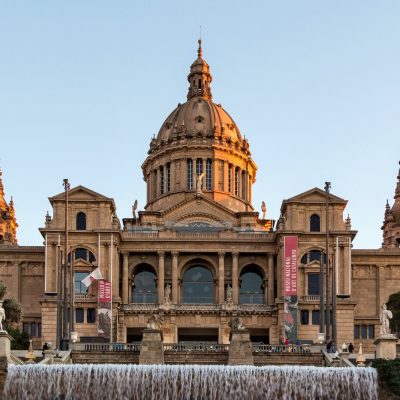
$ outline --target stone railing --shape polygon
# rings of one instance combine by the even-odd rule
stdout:
[[[320,300],[320,296],[318,295],[305,295],[307,296],[303,296],[302,300],[305,301],[318,301]]]
[[[125,351],[134,352],[140,352],[140,342],[136,342],[134,343],[75,343],[73,346],[73,351],[96,352],[127,352]]]
[[[309,345],[274,345],[258,344],[254,344],[253,342],[252,348],[254,353],[311,353],[311,346]]]
[[[254,312],[269,313],[275,310],[275,307],[263,304],[243,304],[239,305],[227,304],[180,304],[160,305],[152,303],[151,304],[141,303],[132,303],[121,305],[121,310],[127,312],[131,311],[134,312],[156,312],[160,310],[167,312],[170,310],[181,312],[208,312],[231,311]]]
[[[136,230],[134,231],[123,231],[122,236],[124,240],[137,239],[142,239],[146,240],[150,238],[156,238],[168,240],[169,239],[177,239],[200,240],[210,239],[213,240],[218,239],[225,240],[261,240],[259,239],[268,240],[272,240],[274,236],[274,232],[257,232],[235,231],[204,232],[165,230],[157,231],[148,231],[144,230],[142,231]]]
[[[169,344],[165,343],[163,346],[164,351],[183,352],[197,352],[195,351],[204,352],[229,352],[229,345],[225,344],[221,344],[199,343],[189,343]]]

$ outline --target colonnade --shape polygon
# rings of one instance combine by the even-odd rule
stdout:
[[[274,264],[274,255],[271,253],[267,253],[267,263],[265,271],[264,288],[264,304],[273,305],[275,301],[274,284],[275,279]],[[225,258],[227,253],[223,252],[218,252],[217,285],[217,304],[221,304],[225,302]],[[171,253],[172,260],[171,289],[171,300],[172,304],[179,304],[179,275],[178,266],[179,252],[173,250]],[[165,251],[158,251],[158,264],[157,277],[158,283],[157,287],[158,303],[163,305],[165,293]],[[239,304],[239,252],[231,252],[232,262],[232,281],[227,283],[232,284],[232,300],[234,305]],[[129,252],[123,252],[122,285],[122,301],[124,305],[130,303],[129,294]]]
[[[220,191],[232,194],[246,201],[251,202],[251,195],[252,177],[247,170],[224,160],[218,160],[207,158],[185,158],[187,159],[172,160],[162,165],[148,173],[147,178],[147,190],[148,202],[152,201],[162,195],[172,192],[184,190],[196,190],[196,180],[199,171],[204,172],[205,176],[202,183],[202,190]]]

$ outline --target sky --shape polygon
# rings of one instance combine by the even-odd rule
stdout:
[[[18,236],[20,245],[39,245],[44,241],[37,229],[43,226],[46,212],[52,210],[47,198],[63,191],[62,178],[69,178],[72,186],[82,185],[116,200],[118,218],[130,217],[132,203],[138,198],[139,210],[145,206],[147,192],[140,167],[147,155],[150,140],[176,105],[186,100],[189,66],[196,59],[200,24],[202,28],[203,55],[211,67],[213,99],[227,110],[249,141],[253,157],[259,168],[253,190],[253,206],[259,212],[264,199],[268,209],[267,217],[277,219],[282,201],[314,187],[323,188],[325,181],[332,181],[332,193],[349,201],[346,211],[352,217],[352,228],[358,231],[354,248],[379,248],[382,241],[382,222],[387,198],[392,205],[400,156],[400,2],[359,0],[213,1],[85,1],[1,0],[0,5],[0,160],[7,201],[13,195],[19,227]]]

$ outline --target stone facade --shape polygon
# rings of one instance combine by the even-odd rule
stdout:
[[[278,345],[284,340],[283,265],[283,243],[285,236],[297,236],[299,245],[298,270],[298,336],[301,341],[316,342],[319,330],[318,318],[319,302],[317,275],[325,252],[326,214],[326,192],[315,188],[283,201],[279,218],[275,221],[255,212],[250,198],[257,168],[251,157],[249,145],[228,113],[219,105],[212,102],[210,68],[203,58],[200,45],[197,57],[190,69],[188,101],[180,105],[167,117],[158,134],[151,140],[148,155],[142,167],[147,189],[147,203],[143,211],[137,212],[134,205],[132,216],[119,221],[113,199],[82,186],[69,190],[68,224],[69,228],[69,252],[75,254],[75,331],[86,340],[97,338],[97,282],[93,283],[88,290],[80,283],[84,276],[99,268],[104,278],[112,283],[112,341],[129,342],[140,340],[149,315],[158,314],[162,319],[162,335],[164,343],[176,343],[180,341],[210,341],[225,344],[230,343],[228,322],[239,315],[248,330],[251,340]],[[369,250],[352,249],[352,242],[357,233],[351,226],[350,218],[343,215],[348,201],[329,193],[329,258],[336,271],[338,344],[362,341],[366,350],[373,350],[373,343],[379,332],[379,310],[390,294],[400,290],[400,252],[398,240],[398,208],[400,183],[397,184],[394,207],[386,206],[383,249]],[[37,333],[40,325],[41,337],[37,336],[34,345],[47,341],[56,342],[56,320],[58,265],[60,256],[64,267],[65,194],[61,193],[50,198],[53,210],[40,230],[44,240],[44,247],[17,246],[15,233],[16,223],[12,236],[8,222],[9,241],[0,241],[0,278],[6,282],[10,295],[19,300],[23,307],[23,327]],[[67,273],[67,288],[71,284]]]

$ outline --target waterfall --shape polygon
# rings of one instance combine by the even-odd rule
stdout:
[[[280,399],[287,400],[320,400],[325,399],[350,400],[376,400],[378,388],[376,370],[371,368],[334,368],[287,366],[278,367],[274,366],[255,367],[251,366],[172,365],[137,365],[75,364],[73,365],[39,365],[9,366],[4,391],[4,400],[38,400],[42,399],[73,400],[100,400],[104,399],[143,400],[172,400],[185,399],[218,400],[223,399],[236,400]]]

